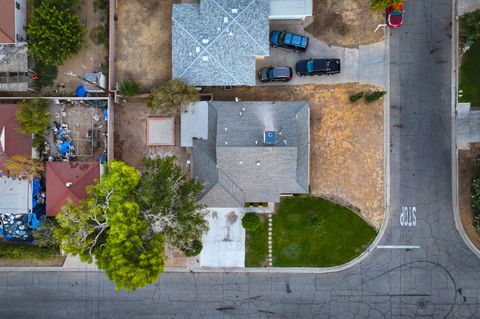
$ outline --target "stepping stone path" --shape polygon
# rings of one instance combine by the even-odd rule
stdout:
[[[267,215],[268,219],[268,262],[269,266],[271,266],[273,265],[272,248],[272,214],[270,213]]]

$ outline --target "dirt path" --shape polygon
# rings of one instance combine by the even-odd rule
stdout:
[[[116,81],[119,82],[130,76],[141,84],[143,91],[147,91],[169,80],[172,74],[171,57],[172,46],[171,45],[171,12],[173,3],[179,3],[179,0],[152,0],[148,1],[136,0],[117,0],[116,42],[116,58],[115,65]]]
[[[348,99],[350,95],[361,90],[373,90],[373,87],[354,84],[345,85],[318,85],[271,87],[240,87],[227,92],[220,88],[208,90],[214,93],[214,100],[234,100],[235,96],[245,101],[256,100],[309,100],[311,111],[311,131],[310,184],[312,193],[319,196],[331,198],[343,203],[357,208],[365,218],[378,229],[383,221],[384,211],[384,193],[383,100],[370,104],[361,101],[352,105]]]
[[[373,32],[377,25],[385,23],[384,11],[372,12],[369,8],[369,0],[357,0],[353,1],[345,0],[314,0],[314,21],[305,30],[318,39],[330,45],[350,47],[357,47],[358,45],[375,43],[383,40],[384,36],[383,30],[381,29],[375,33]]]
[[[479,250],[480,248],[480,236],[476,233],[473,221],[474,214],[471,205],[469,196],[470,194],[471,181],[474,174],[474,164],[475,160],[480,154],[480,143],[471,144],[470,150],[459,150],[459,161],[458,165],[459,169],[459,207],[461,220],[466,233]]]

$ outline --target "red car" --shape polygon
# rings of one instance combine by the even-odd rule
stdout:
[[[386,19],[387,25],[391,28],[396,28],[400,27],[403,23],[403,14],[404,12],[403,7],[403,3],[397,3],[399,4],[394,4],[386,9],[386,14],[387,18]]]

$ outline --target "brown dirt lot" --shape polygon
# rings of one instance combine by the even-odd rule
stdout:
[[[475,160],[480,154],[480,143],[471,144],[470,150],[459,150],[459,157],[458,169],[459,177],[459,203],[460,215],[463,226],[467,234],[474,244],[480,249],[480,237],[476,232],[473,223],[473,218],[474,216],[469,197],[470,193],[471,181],[473,177]]]
[[[147,91],[169,80],[172,72],[171,59],[171,12],[173,3],[179,3],[179,0],[152,0],[148,1],[138,0],[117,0],[116,45],[115,72],[116,81],[120,82],[127,77],[131,77],[140,83],[143,90]]]
[[[6,259],[0,259],[0,267],[59,267],[63,266],[65,258],[64,256],[58,256],[43,260],[38,260]]]
[[[225,91],[221,88],[209,89],[214,95],[214,100],[233,100],[237,96],[242,100],[309,100],[311,111],[311,134],[310,183],[312,194],[333,199],[358,209],[366,220],[378,229],[383,221],[384,211],[384,129],[383,100],[370,104],[361,101],[352,105],[348,99],[350,95],[361,90],[368,91],[374,87],[354,84],[343,85],[320,85],[269,87],[248,87],[234,88],[230,91]]]
[[[115,138],[114,155],[115,159],[124,161],[128,164],[136,167],[141,170],[143,168],[142,164],[142,160],[145,156],[152,155],[176,155],[179,165],[186,168],[186,161],[191,158],[186,148],[180,147],[180,115],[176,116],[175,121],[175,146],[146,146],[146,121],[148,116],[160,116],[160,114],[153,112],[147,107],[145,103],[134,102],[120,104],[115,106],[115,117],[114,121],[115,125]]]
[[[357,0],[353,1],[341,0],[314,0],[314,21],[305,30],[318,39],[328,44],[349,47],[357,47],[358,45],[367,44],[383,41],[384,33],[381,29],[375,33],[373,32],[377,25],[385,22],[383,11],[373,12],[369,9],[369,0]]]

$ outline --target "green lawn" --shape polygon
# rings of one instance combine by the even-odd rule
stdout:
[[[462,97],[458,97],[460,102],[470,102],[472,106],[476,107],[480,107],[480,41],[476,41],[471,47],[465,54],[463,57],[461,66],[460,70],[459,89],[463,91],[462,93]]]
[[[359,216],[344,207],[322,199],[308,196],[294,196],[282,200],[277,213],[273,215],[273,266],[282,267],[326,267],[340,265],[352,260],[363,252],[374,239],[376,235],[376,230],[363,221]],[[267,229],[266,223],[255,233],[247,235],[246,256],[246,266],[263,266],[262,262],[267,258]]]
[[[245,267],[261,267],[266,266],[268,262],[267,258],[268,250],[268,225],[267,218],[262,216],[261,219],[262,225],[254,232],[246,232],[246,246]]]

